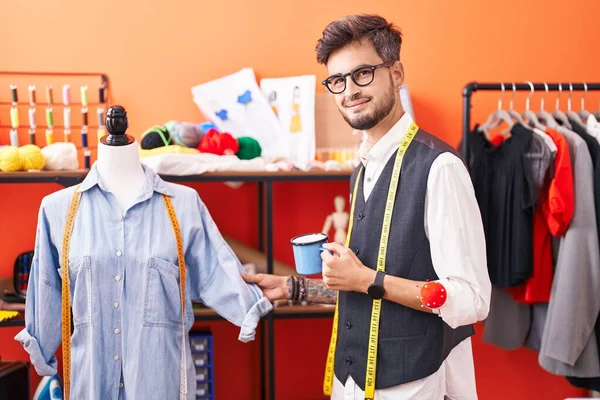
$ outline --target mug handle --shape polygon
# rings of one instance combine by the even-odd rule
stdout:
[[[333,252],[332,251],[321,246],[319,249],[321,251],[325,251],[329,253],[331,255],[333,255]]]

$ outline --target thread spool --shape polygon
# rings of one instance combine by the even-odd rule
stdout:
[[[19,145],[18,131],[15,129],[11,129],[10,134],[10,141],[12,146],[18,147]]]
[[[85,126],[83,126],[81,132],[82,146],[83,148],[87,148],[88,146],[88,140],[87,127]]]
[[[48,127],[52,127],[54,126],[53,119],[53,112],[52,108],[47,108],[46,111],[46,120]]]
[[[28,89],[29,91],[29,102],[32,107],[35,106],[36,100],[36,89],[35,85],[29,85]]]
[[[11,94],[12,105],[17,105],[18,101],[17,87],[15,84],[11,84],[10,86]]]
[[[105,92],[106,86],[107,85],[103,84],[99,86],[99,103],[103,104],[104,102],[105,104]]]
[[[19,126],[19,116],[18,109],[17,107],[13,107],[10,109],[10,113],[11,125],[13,129],[17,129]]]
[[[82,125],[87,126],[88,126],[88,113],[87,109],[83,109],[85,110],[82,110],[82,115],[83,121]]]
[[[46,96],[48,105],[52,105],[53,103],[53,92],[52,87],[51,85],[47,85],[46,90]]]
[[[63,86],[63,104],[67,106],[70,105],[71,101],[71,98],[70,85],[66,84],[64,85]]]
[[[36,109],[32,107],[33,108],[29,108],[28,113],[29,121],[29,125],[31,129],[35,129],[37,125],[36,122]]]
[[[47,146],[48,145],[50,145],[54,143],[54,134],[52,129],[47,129],[45,133]]]
[[[64,108],[63,112],[64,126],[66,130],[70,130],[71,126],[71,109],[67,107],[68,108]]]
[[[88,103],[88,95],[87,97],[88,92],[88,88],[86,85],[82,85],[80,89],[81,93],[81,103],[83,107],[87,107]]]
[[[84,165],[85,169],[89,169],[90,167],[91,150],[85,149],[84,152]]]

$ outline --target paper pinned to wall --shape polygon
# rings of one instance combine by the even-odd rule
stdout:
[[[220,132],[227,132],[236,137],[249,136],[254,138],[260,143],[262,150],[262,155],[266,157],[283,157],[285,149],[284,135],[278,119],[258,85],[252,68],[244,68],[237,72],[196,86],[191,89],[194,101],[199,108],[216,126]]]
[[[284,139],[285,158],[300,169],[307,169],[309,164],[315,157],[315,107],[316,75],[311,75],[276,78],[263,78],[260,83],[260,87],[271,108],[278,118]]]

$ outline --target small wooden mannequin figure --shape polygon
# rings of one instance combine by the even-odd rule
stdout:
[[[334,242],[344,244],[346,237],[347,228],[349,221],[349,213],[345,211],[345,200],[343,196],[339,195],[334,198],[334,203],[335,211],[327,216],[323,226],[322,233],[329,235],[329,232],[332,226],[335,231],[334,236]]]

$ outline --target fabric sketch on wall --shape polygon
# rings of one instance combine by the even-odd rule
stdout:
[[[316,75],[310,75],[300,76],[279,78],[263,78],[260,83],[260,87],[264,95],[268,100],[271,108],[278,118],[285,140],[286,158],[301,169],[306,169],[309,163],[315,159],[315,105]]]
[[[235,137],[248,136],[255,138],[261,144],[263,157],[279,157],[284,156],[285,148],[284,134],[277,117],[267,99],[263,94],[258,85],[252,68],[245,68],[235,73],[192,87],[191,92],[195,103],[203,114],[214,123],[219,131],[229,133]]]

